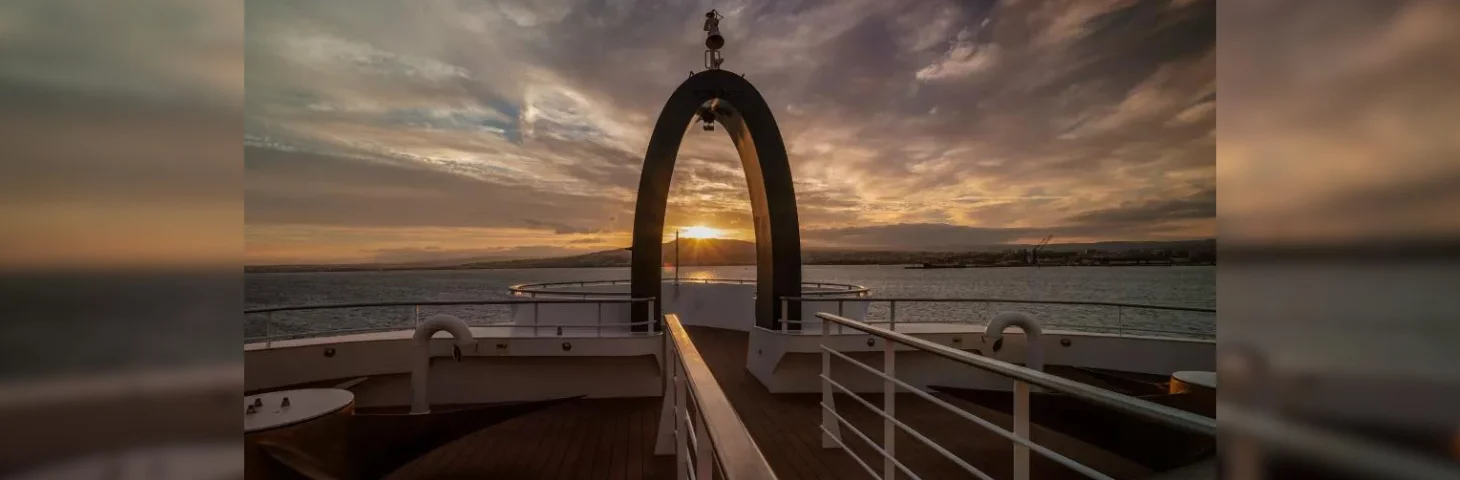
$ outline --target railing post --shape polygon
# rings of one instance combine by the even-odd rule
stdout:
[[[1030,393],[1030,384],[1020,381],[1015,381],[1014,390],[1014,434],[1016,438],[1030,439],[1029,401]],[[1014,460],[1013,471],[1015,480],[1028,480],[1030,476],[1029,466],[1030,458],[1030,452],[1028,447],[1017,443],[1014,446]]]
[[[783,297],[781,303],[782,308],[781,311],[781,326],[780,331],[784,334],[788,332],[788,311],[789,301]]]
[[[413,322],[416,327],[420,327],[419,309],[419,305],[413,305],[414,312],[413,317]]]
[[[684,379],[681,370],[680,362],[676,359],[674,363],[674,387],[675,391],[674,408],[676,447],[677,479],[688,479],[688,431],[690,424],[686,422],[686,410],[685,406],[687,393]]]
[[[837,299],[837,315],[844,318],[843,309],[844,301],[841,299]],[[844,333],[844,326],[837,324],[839,325],[838,329],[840,333]]]
[[[895,400],[896,386],[891,379],[895,376],[895,342],[883,338],[884,348],[884,374],[888,378],[884,378],[884,401],[883,408],[887,416],[883,422],[883,447],[885,454],[883,465],[883,480],[890,480],[895,478],[896,466],[893,460],[895,453],[895,443],[894,439],[895,425],[891,419],[895,414]]]
[[[712,450],[712,442],[708,435],[703,418],[703,411],[693,417],[694,421],[694,434],[696,450],[695,455],[696,479],[703,479],[712,480],[714,475],[714,464],[715,466],[714,454]]]
[[[661,408],[654,449],[655,455],[678,455],[677,446],[677,420],[675,420],[676,402],[675,397],[677,393],[674,382],[678,351],[676,346],[671,345],[672,340],[668,334],[662,336],[661,370],[663,378],[663,386]]]
[[[533,303],[533,326],[534,324],[533,335],[534,337],[538,336],[539,328],[538,330],[539,318],[539,303]]]
[[[271,348],[272,342],[272,311],[266,313],[265,332],[266,348]]]
[[[667,334],[667,330],[656,313],[655,307],[657,302],[652,298],[647,301],[648,307],[647,311],[649,317],[647,320],[650,326],[650,330],[653,331],[654,327],[657,326],[659,332]]]
[[[1117,328],[1118,336],[1124,337],[1123,324],[1123,307],[1117,305],[1118,321]]]
[[[596,320],[597,330],[597,336],[602,338],[602,301],[596,302],[597,314]],[[629,321],[632,323],[632,320]]]
[[[890,304],[890,313],[889,318],[890,326],[889,330],[895,331],[896,325],[896,300],[893,300],[889,302]]]
[[[830,382],[831,370],[831,354],[827,349],[831,348],[830,341],[830,325],[823,319],[821,331],[822,380],[821,384],[822,396],[821,401],[827,407],[822,409],[821,418],[822,427],[832,434],[822,433],[822,448],[832,448],[840,445],[840,439],[839,423],[833,415],[835,408],[834,396]]]

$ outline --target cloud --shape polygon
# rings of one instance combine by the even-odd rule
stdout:
[[[1194,124],[1214,119],[1216,107],[1215,100],[1211,101],[1204,101],[1190,106],[1176,114],[1176,115],[1166,122],[1166,126],[1178,126]]]
[[[380,227],[523,227],[522,214],[528,212],[556,219],[552,222],[536,221],[528,226],[554,225],[549,229],[590,230],[590,227],[567,227],[573,225],[605,224],[607,219],[629,208],[631,200],[587,194],[558,193],[547,197],[531,185],[500,182],[490,177],[479,178],[459,173],[461,166],[376,157],[356,158],[305,152],[291,152],[245,147],[246,223]]]
[[[1223,126],[1219,163],[1222,186],[1223,235],[1239,242],[1338,242],[1460,235],[1460,223],[1454,213],[1460,206],[1460,164],[1454,161],[1460,142],[1450,127],[1460,121],[1460,97],[1454,88],[1454,65],[1460,65],[1460,52],[1453,48],[1460,36],[1452,26],[1460,19],[1460,5],[1452,2],[1387,2],[1343,6],[1284,4],[1274,13],[1265,2],[1236,2],[1223,10],[1224,24],[1240,24],[1219,60],[1222,87],[1233,94],[1223,96],[1217,115]],[[1303,30],[1302,42],[1292,41],[1292,26],[1275,17],[1306,17],[1314,28]]]
[[[1117,224],[1148,224],[1171,220],[1212,219],[1216,217],[1216,190],[1207,189],[1182,198],[1156,199],[1136,202],[1128,201],[1114,207],[1104,208],[1087,211],[1066,218],[1069,223],[1106,225]]]
[[[995,44],[977,44],[972,39],[974,32],[966,29],[959,33],[958,37],[945,56],[934,63],[919,70],[914,75],[916,79],[925,81],[956,80],[992,68],[999,60],[1000,47]]]
[[[1098,225],[1066,225],[1055,227],[981,227],[940,223],[902,223],[870,226],[804,230],[802,234],[803,244],[810,247],[939,251],[959,251],[1019,242],[1037,242],[1047,235],[1052,235],[1064,242],[1090,242],[1105,237],[1099,236],[1112,231],[1127,236],[1118,238],[1137,238],[1171,240],[1210,238],[1213,234],[1210,230],[1181,228],[1158,224]]]
[[[755,0],[725,9],[726,68],[746,74],[771,104],[790,155],[801,219],[808,232],[873,225],[941,225],[984,229],[990,239],[1014,229],[1053,229],[1082,212],[1181,198],[1214,183],[1212,102],[1214,98],[1213,2],[985,2],[808,1],[796,4]],[[585,234],[608,238],[628,236],[648,135],[667,96],[701,61],[700,7],[629,2],[399,2],[368,0],[346,3],[251,1],[247,25],[246,220],[249,231],[360,229],[472,229],[508,246],[567,245]],[[743,169],[724,133],[690,131],[683,141],[666,217],[669,225],[712,224],[742,238],[753,237]],[[1112,239],[1191,232],[1188,219],[1154,220],[1150,227],[1079,225],[1081,236]],[[334,237],[298,234],[287,251],[326,252]],[[441,249],[472,249],[470,235],[439,239]],[[391,232],[390,245],[408,241]]]
[[[849,248],[873,248],[926,249],[931,250],[968,248],[1006,243],[1031,234],[1028,230],[1018,229],[973,227],[938,223],[902,224],[806,230],[802,233],[803,243]]]
[[[584,234],[598,233],[603,230],[586,227],[581,227],[551,222],[540,221],[529,219],[522,219],[522,221],[532,228],[550,230],[557,234]]]
[[[375,250],[373,258],[368,261],[376,263],[446,263],[487,262],[529,258],[540,258],[588,253],[593,250],[576,249],[553,246],[543,246],[531,245],[492,249],[444,249],[437,247],[413,248],[388,248]]]
[[[568,241],[567,243],[571,245],[588,244],[599,244],[606,243],[606,239],[599,237],[588,237],[584,238],[581,238]]]

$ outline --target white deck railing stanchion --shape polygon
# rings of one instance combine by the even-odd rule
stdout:
[[[895,299],[889,302],[889,310],[890,308],[889,318],[890,330],[896,331],[896,307],[897,303]]]
[[[880,370],[834,350],[827,335],[822,336],[823,368],[823,433],[830,434],[828,415],[840,424],[846,421],[827,400],[827,385],[834,386],[883,418],[883,441],[880,447],[849,422],[849,429],[883,457],[883,468],[880,475],[858,456],[852,455],[874,478],[891,479],[900,470],[910,478],[918,478],[896,456],[895,434],[899,428],[981,480],[992,480],[989,476],[961,459],[908,425],[896,419],[896,392],[901,388],[1013,442],[1013,479],[1024,480],[1031,478],[1029,452],[1033,451],[1059,464],[1091,478],[1107,480],[1111,477],[1032,441],[1029,422],[1029,395],[1035,386],[1060,392],[1075,398],[1152,420],[1193,433],[1216,436],[1216,421],[1212,419],[1045,373],[1039,370],[988,358],[958,349],[831,314],[819,313],[824,333],[834,323],[883,339],[883,366]],[[1014,417],[1011,431],[951,404],[896,378],[896,346],[900,344],[1009,378],[1014,381]],[[859,397],[851,390],[830,378],[829,356],[835,356],[883,380],[883,404],[880,408]],[[1037,363],[1036,354],[1031,352],[1031,363]],[[846,450],[838,438],[836,444]]]
[[[835,408],[834,396],[831,387],[831,354],[823,348],[822,355],[822,402],[826,407],[821,410],[821,424],[823,431],[821,444],[823,448],[831,448],[839,446],[841,442],[839,423],[833,416],[832,412]],[[830,325],[824,321],[821,326],[821,341],[824,346],[829,343],[830,333]]]
[[[695,479],[714,480],[714,456],[712,442],[707,434],[702,415],[693,415],[695,447]]]
[[[895,426],[892,419],[895,414],[895,398],[897,386],[890,380],[895,377],[895,343],[884,338],[884,365],[883,372],[886,376],[883,383],[884,395],[883,409],[885,413],[883,424],[883,449],[884,453],[883,480],[889,480],[895,478],[896,473],[895,456]]]
[[[681,359],[677,353],[675,356],[673,385],[675,393],[673,398],[674,404],[673,413],[675,428],[676,478],[682,480],[687,479],[689,474],[689,458],[688,439],[690,435],[688,430],[691,426],[685,420],[687,415],[685,406],[686,400],[686,385],[680,367]]]
[[[1015,381],[1013,393],[1014,397],[1014,435],[1019,438],[1032,440],[1030,436],[1030,384],[1020,381]],[[1014,446],[1014,460],[1013,470],[1015,480],[1030,480],[1030,448],[1016,442]]]
[[[784,298],[781,301],[781,322],[780,329],[782,333],[787,333],[789,329],[787,320],[789,319],[789,301]]]

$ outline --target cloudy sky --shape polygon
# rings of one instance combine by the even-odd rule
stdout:
[[[1215,235],[1216,117],[1215,5],[1209,1],[905,1],[871,0],[670,2],[643,0],[376,0],[324,1],[248,0],[245,147],[246,252],[250,263],[405,261],[454,256],[545,255],[627,246],[637,183],[652,124],[671,91],[693,70],[702,69],[703,12],[715,7],[724,15],[726,69],[745,74],[771,103],[789,150],[805,246],[945,249],[1056,237],[1056,241],[1207,238]],[[710,225],[739,238],[752,238],[744,174],[726,134],[687,130],[670,197],[668,226]]]

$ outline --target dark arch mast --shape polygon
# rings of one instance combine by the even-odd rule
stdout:
[[[713,120],[721,124],[736,146],[746,174],[752,207],[757,255],[756,325],[775,330],[780,330],[781,298],[800,296],[801,266],[799,228],[793,184],[786,150],[776,122],[762,95],[743,76],[714,68],[691,76],[673,92],[657,120],[646,154],[636,204],[631,267],[631,294],[637,298],[655,297],[655,318],[659,318],[661,306],[663,232],[669,187],[678,151],[687,128],[702,111],[713,112]],[[788,302],[784,319],[801,320],[799,302]],[[632,306],[633,318],[645,318],[649,305],[638,303]],[[799,330],[799,323],[790,323],[786,328]]]

